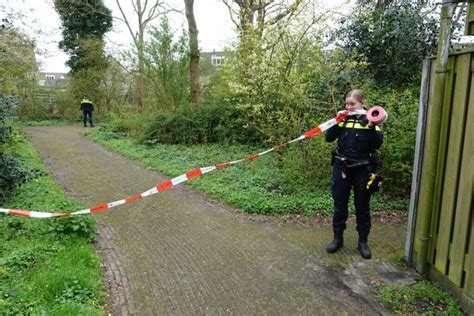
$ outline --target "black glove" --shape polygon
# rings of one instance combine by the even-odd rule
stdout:
[[[381,175],[372,173],[368,175],[370,176],[369,177],[366,188],[368,189],[370,193],[378,192],[381,187],[382,187],[383,183],[383,178]]]

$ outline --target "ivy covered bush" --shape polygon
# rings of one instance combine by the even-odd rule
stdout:
[[[7,152],[6,151],[5,145],[14,140],[14,135],[13,130],[9,123],[9,121],[15,113],[15,110],[18,106],[18,101],[16,98],[0,93],[0,202],[3,202],[7,199],[8,195],[15,186],[25,181],[28,177],[28,173],[23,170],[19,161]]]

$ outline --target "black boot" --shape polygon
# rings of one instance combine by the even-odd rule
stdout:
[[[333,230],[334,234],[334,239],[327,247],[327,252],[330,253],[334,253],[340,248],[343,246],[343,229],[335,229]]]
[[[364,259],[370,259],[372,255],[372,254],[369,247],[367,242],[369,233],[359,233],[359,236],[358,249],[361,255]]]

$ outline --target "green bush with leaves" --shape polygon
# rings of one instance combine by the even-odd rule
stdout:
[[[6,95],[0,92],[0,155],[4,150],[4,144],[8,143],[11,137],[12,128],[9,123],[9,121],[13,116],[19,103],[17,99],[11,96]]]
[[[29,177],[29,173],[21,168],[20,161],[6,151],[6,147],[13,141],[15,140],[15,134],[12,127],[9,122],[18,106],[18,102],[16,98],[9,96],[0,93],[0,202],[5,202],[13,189],[18,185],[26,181]]]
[[[360,1],[355,6],[349,16],[340,19],[340,26],[333,38],[346,53],[346,58],[367,64],[362,73],[365,77],[372,78],[380,85],[395,87],[403,87],[407,84],[418,82],[421,75],[421,65],[424,58],[428,55],[435,53],[436,49],[439,24],[437,10],[437,4],[432,1],[386,1],[375,5],[373,1]]]
[[[150,143],[183,144],[214,143],[214,142],[231,143],[255,143],[259,141],[259,136],[257,132],[250,128],[245,128],[245,120],[240,110],[235,106],[231,104],[221,103],[205,103],[198,106],[192,104],[186,103],[181,105],[173,111],[167,111],[159,112],[145,125],[143,135],[140,141]]]
[[[379,89],[366,86],[365,90],[368,104],[378,104],[382,106],[387,110],[389,117],[387,122],[384,127],[384,143],[380,150],[380,155],[383,165],[382,170],[385,180],[385,190],[393,195],[404,197],[408,197],[410,192],[414,154],[415,149],[419,96],[419,87],[414,85],[402,90],[387,89]]]
[[[389,118],[384,127],[384,142],[380,150],[380,157],[382,161],[382,174],[384,178],[384,192],[398,198],[408,198],[410,193],[416,136],[419,87],[415,85],[402,90],[376,88],[370,85],[362,86],[366,94],[367,104],[372,105],[378,104],[383,106],[389,114]],[[317,137],[286,149],[277,154],[274,160],[274,184],[284,192],[294,192],[303,186],[316,187],[325,187],[329,185],[331,176],[330,161],[331,149],[335,147],[336,143],[326,143],[322,137]],[[313,126],[330,118],[329,113],[326,117],[316,116]],[[312,128],[309,124],[307,129]]]
[[[170,110],[185,102],[190,102],[190,97],[189,89],[190,81],[189,70],[188,66],[189,60],[189,50],[187,44],[188,40],[186,31],[182,31],[177,40],[174,39],[176,33],[171,28],[167,18],[163,16],[158,27],[152,27],[149,33],[149,37],[145,44],[144,51],[144,66],[147,79],[146,99],[147,107],[156,110]]]
[[[299,134],[309,127],[311,122],[324,116],[331,107],[327,105],[326,100],[313,99],[308,92],[314,84],[310,81],[314,72],[322,69],[324,58],[320,40],[315,33],[307,33],[305,28],[301,25],[295,25],[291,28],[287,26],[281,30],[268,30],[263,37],[260,33],[249,30],[242,34],[242,39],[227,56],[223,69],[219,72],[217,80],[212,80],[217,84],[209,89],[210,98],[224,98],[236,104],[243,114],[245,121],[245,125],[255,130],[260,134],[263,141],[267,143],[277,143]]]
[[[5,94],[19,96],[27,96],[36,83],[31,79],[31,74],[35,72],[37,68],[35,56],[35,43],[33,39],[25,33],[11,24],[4,16],[0,30],[0,92]]]

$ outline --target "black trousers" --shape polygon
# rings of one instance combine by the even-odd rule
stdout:
[[[93,124],[92,111],[88,110],[83,110],[83,123],[85,128],[87,126],[86,121],[87,123],[87,118],[89,118],[89,122],[91,127],[94,126]]]
[[[369,233],[371,228],[370,206],[369,206],[371,193],[367,190],[366,186],[368,181],[369,173],[368,166],[364,166],[352,168],[348,168],[344,173],[345,177],[343,175],[342,169],[336,162],[333,167],[332,184],[332,194],[334,202],[333,229],[345,229],[348,215],[348,204],[351,190],[353,187],[354,193],[354,201],[356,212],[356,220],[357,224],[356,228],[359,233]]]

